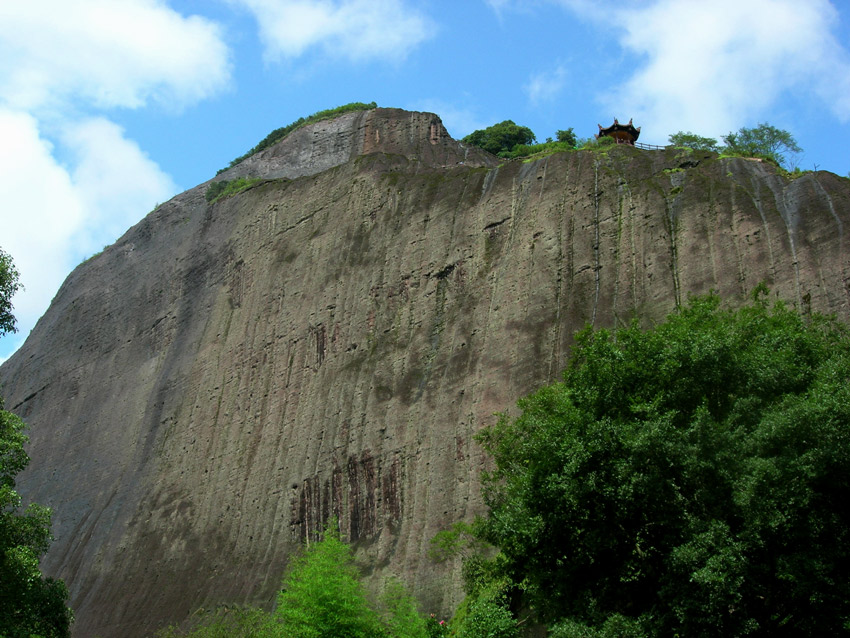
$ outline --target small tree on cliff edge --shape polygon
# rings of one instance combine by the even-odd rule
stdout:
[[[669,142],[672,146],[690,148],[694,150],[701,150],[719,153],[721,150],[717,140],[713,138],[703,137],[689,131],[685,132],[680,131],[668,136]]]
[[[478,147],[495,155],[509,152],[517,145],[527,145],[532,144],[537,140],[530,128],[518,125],[511,120],[507,120],[484,129],[477,130],[463,138],[462,142]]]
[[[68,592],[62,581],[42,577],[39,568],[39,560],[50,544],[50,509],[32,503],[21,512],[21,499],[15,490],[15,476],[28,465],[29,459],[23,448],[28,438],[22,433],[26,425],[17,416],[3,409],[3,401],[0,397],[0,637],[5,638],[66,638],[73,616],[66,604]],[[15,320],[11,312],[10,298],[19,287],[18,274],[9,256],[0,249],[0,336],[15,329]]]
[[[735,133],[731,132],[722,138],[726,145],[724,152],[756,157],[764,157],[774,161],[781,166],[787,169],[788,154],[794,154],[802,152],[793,135],[789,132],[775,127],[766,123],[760,123],[754,128],[748,128],[744,127]]]
[[[738,311],[722,310],[716,297],[699,298],[648,333],[635,326],[614,332],[585,330],[578,335],[573,358],[562,383],[549,386],[520,401],[521,415],[514,420],[505,416],[479,438],[495,460],[496,470],[484,479],[489,513],[482,536],[501,549],[504,574],[526,591],[527,599],[560,638],[584,636],[821,636],[850,634],[850,507],[850,336],[846,327],[816,316],[807,320],[781,304],[771,308],[762,300]]]

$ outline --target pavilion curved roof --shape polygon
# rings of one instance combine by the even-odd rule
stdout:
[[[628,139],[632,144],[636,141],[640,134],[641,127],[634,127],[632,118],[627,125],[620,124],[615,117],[614,122],[611,126],[604,128],[598,124],[599,132],[596,137],[610,136],[616,139]]]

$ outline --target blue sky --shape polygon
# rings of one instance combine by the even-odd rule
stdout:
[[[316,111],[355,101],[438,113],[454,138],[509,118],[532,129],[540,141],[569,126],[586,138],[616,118],[642,126],[641,142],[665,144],[668,135],[682,129],[714,137],[765,121],[793,133],[804,152],[794,160],[804,169],[817,167],[847,176],[850,165],[850,2],[843,0],[618,0],[85,0],[0,0],[0,247],[13,256],[26,289],[13,299],[20,332],[0,338],[0,362],[21,344],[69,272],[82,260],[105,247],[162,201],[209,178],[273,130]]]

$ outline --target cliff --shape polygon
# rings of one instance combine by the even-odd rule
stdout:
[[[428,611],[449,611],[460,599],[458,565],[434,565],[425,556],[431,536],[451,523],[482,511],[478,476],[487,461],[471,437],[524,394],[559,377],[577,328],[659,321],[692,294],[715,290],[734,305],[762,281],[806,312],[817,310],[850,319],[848,256],[842,229],[850,220],[850,181],[822,171],[788,181],[767,163],[676,150],[644,151],[629,147],[556,154],[532,162],[503,162],[451,139],[435,115],[376,108],[303,128],[216,178],[260,177],[266,180],[234,196],[209,205],[203,184],[164,203],[101,254],[73,270],[23,347],[0,370],[6,405],[29,423],[31,465],[18,482],[24,497],[53,507],[55,541],[43,563],[45,573],[66,579],[77,616],[75,636],[135,637],[219,602],[271,603],[290,553],[334,515],[373,583],[391,572],[403,577]]]

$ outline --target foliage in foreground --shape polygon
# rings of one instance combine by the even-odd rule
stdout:
[[[295,560],[279,594],[277,616],[282,622],[281,636],[288,638],[317,638],[325,636],[337,636],[378,637],[383,634],[379,617],[367,600],[349,549],[336,534],[328,532],[323,541],[311,545],[306,552]]]
[[[0,399],[0,635],[4,638],[29,638],[34,635],[44,638],[64,638],[70,635],[69,628],[74,616],[67,606],[68,592],[62,581],[43,577],[39,568],[39,559],[47,550],[51,541],[49,508],[34,504],[22,509],[21,499],[15,490],[15,476],[27,466],[29,459],[23,448],[28,438],[23,434],[24,423],[13,413],[4,410]]]
[[[23,448],[27,441],[24,422],[13,413],[4,410],[3,401],[0,397],[0,638],[66,638],[74,616],[67,606],[68,592],[62,581],[43,577],[39,568],[39,559],[47,550],[51,541],[49,509],[34,503],[23,509],[21,499],[15,489],[15,477],[29,464],[29,458]],[[14,330],[15,320],[11,313],[10,298],[18,288],[18,274],[9,256],[0,249],[0,336]]]
[[[181,635],[196,638],[434,638],[443,635],[442,626],[435,622],[428,623],[419,612],[414,601],[399,580],[389,580],[377,604],[371,603],[361,582],[350,548],[329,527],[323,540],[311,544],[292,562],[277,598],[277,610],[271,613],[252,608],[223,611],[202,619],[200,625],[185,634],[172,626],[159,632],[156,638],[176,638]]]
[[[494,564],[510,582],[520,583],[526,602],[550,626],[553,636],[815,636],[847,634],[850,629],[850,509],[850,338],[845,327],[819,316],[804,318],[780,303],[770,308],[763,299],[738,311],[723,310],[715,296],[695,299],[657,328],[645,332],[634,326],[614,332],[585,330],[578,334],[573,358],[561,383],[544,388],[519,402],[522,413],[516,420],[504,416],[479,438],[495,460],[496,469],[484,479],[489,513],[481,535],[502,551]]]
[[[293,131],[305,125],[324,120],[334,118],[347,112],[367,110],[377,108],[377,104],[373,102],[369,103],[353,102],[333,108],[319,111],[305,118],[300,118],[286,126],[274,130],[270,133],[254,147],[244,154],[231,161],[228,166],[218,171],[220,173],[238,164],[249,157],[268,148],[284,138]]]

